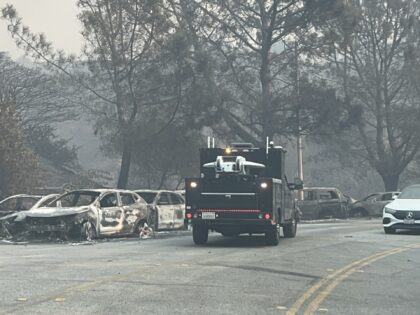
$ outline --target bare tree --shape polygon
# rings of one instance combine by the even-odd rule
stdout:
[[[326,52],[324,56],[338,78],[346,105],[350,113],[357,116],[355,132],[346,141],[340,140],[345,146],[343,153],[350,154],[355,158],[366,162],[381,175],[386,190],[396,190],[401,174],[418,153],[420,148],[420,135],[418,129],[418,122],[420,118],[420,96],[415,84],[413,69],[419,69],[420,57],[412,52],[414,47],[419,47],[420,39],[418,28],[420,20],[420,5],[415,1],[399,0],[395,1],[350,1],[347,14],[342,20],[330,24],[324,31],[325,36],[321,39],[326,45]]]
[[[75,91],[69,91],[57,78],[50,75],[37,68],[31,68],[20,65],[10,59],[6,54],[0,52],[0,102],[14,102],[16,110],[23,120],[23,127],[26,129],[31,127],[31,126],[54,122],[59,122],[73,119],[77,116],[67,96]]]
[[[328,8],[335,5],[335,1],[312,1],[248,0],[244,1],[224,0],[220,1],[202,0],[195,0],[194,4],[205,18],[200,28],[202,37],[212,44],[224,60],[225,68],[225,84],[231,88],[230,106],[224,106],[223,111],[226,122],[242,139],[260,143],[264,142],[265,137],[272,137],[276,134],[286,134],[288,115],[294,115],[293,106],[296,102],[291,97],[295,89],[294,81],[291,75],[290,63],[294,58],[293,47],[290,43],[295,35],[307,29],[316,19],[324,15]]]
[[[30,193],[40,184],[41,174],[37,159],[33,152],[26,147],[20,118],[13,103],[1,100],[0,103],[0,199],[10,194],[23,193]]]
[[[3,16],[9,23],[9,30],[15,38],[18,45],[38,60],[43,61],[70,78],[82,88],[90,92],[92,99],[91,109],[100,116],[97,121],[98,131],[114,142],[121,152],[121,164],[118,181],[118,187],[123,188],[127,185],[133,144],[132,140],[136,135],[135,123],[140,113],[151,101],[150,92],[159,90],[162,86],[151,86],[147,84],[148,76],[153,76],[161,46],[168,28],[167,19],[163,17],[160,11],[160,1],[118,0],[78,0],[78,6],[81,12],[79,18],[83,26],[82,34],[85,40],[84,57],[76,64],[74,56],[66,57],[64,53],[54,51],[43,35],[34,35],[23,25],[14,8],[9,5],[2,9]],[[159,103],[156,99],[153,104]]]

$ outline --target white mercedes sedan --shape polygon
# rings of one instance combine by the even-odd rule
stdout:
[[[385,206],[383,210],[383,223],[385,234],[391,234],[395,233],[397,229],[414,230],[420,230],[420,185],[413,185],[406,187],[395,200]]]

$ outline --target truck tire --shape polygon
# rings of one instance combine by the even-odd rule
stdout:
[[[196,224],[194,225],[193,226],[193,240],[196,245],[202,245],[207,243],[208,239],[208,229],[206,225]]]
[[[294,217],[292,221],[292,222],[289,223],[283,226],[283,231],[284,237],[289,238],[293,238],[296,236],[297,228],[297,221]]]
[[[265,232],[265,241],[267,245],[271,246],[275,246],[279,244],[280,238],[280,232],[278,228],[277,227],[273,227],[271,228]]]

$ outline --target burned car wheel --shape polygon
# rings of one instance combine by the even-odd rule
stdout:
[[[350,216],[351,217],[365,217],[369,216],[368,211],[366,209],[362,208],[357,208],[352,210],[351,209]]]
[[[159,224],[158,213],[159,212],[155,211],[153,221],[153,226],[155,231],[158,231]]]
[[[143,236],[148,235],[152,235],[153,233],[153,228],[149,226],[149,225],[146,220],[143,220],[139,221],[134,229],[133,234],[133,235],[142,237]]]
[[[96,233],[95,228],[91,222],[90,221],[87,221],[83,222],[80,228],[80,238],[83,240],[89,241],[93,240],[96,236]]]

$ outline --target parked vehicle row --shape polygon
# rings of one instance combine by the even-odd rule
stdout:
[[[384,192],[372,194],[363,199],[358,201],[342,193],[339,189],[331,187],[309,187],[303,189],[303,200],[297,202],[302,213],[302,219],[311,220],[317,219],[334,218],[361,217],[370,217],[381,216],[384,206],[393,201],[399,194],[399,192]]]
[[[44,196],[36,195],[15,195],[0,201],[0,236],[6,236],[10,237],[26,233],[33,235],[49,233],[54,233],[61,238],[82,239],[88,240],[98,237],[134,234],[138,234],[146,224],[156,230],[168,230],[185,228],[185,201],[181,191],[151,190],[137,190],[133,191],[112,189],[94,189],[92,190],[76,190],[61,195],[53,194]],[[409,228],[420,228],[420,205],[413,201],[413,196],[420,199],[420,185],[409,187],[401,193],[396,191],[371,194],[360,201],[356,201],[336,188],[330,187],[308,187],[303,189],[303,200],[297,202],[301,213],[301,218],[307,220],[329,218],[364,217],[383,216],[384,229],[386,233],[394,233],[396,229]]]
[[[168,229],[179,229],[184,227],[184,218],[185,208],[183,196],[178,193],[167,191],[151,191],[139,190],[142,196],[133,191],[112,189],[93,189],[91,190],[76,190],[60,195],[37,196],[19,195],[10,197],[0,203],[2,211],[0,213],[0,234],[9,237],[25,234],[36,235],[40,234],[53,233],[62,238],[81,239],[89,240],[98,237],[134,234],[139,234],[145,224],[152,226],[157,230]]]

